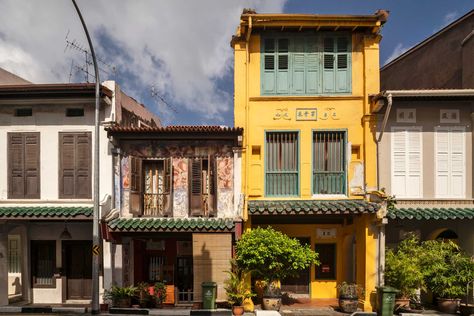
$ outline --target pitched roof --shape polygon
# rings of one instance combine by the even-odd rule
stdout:
[[[376,203],[368,202],[364,200],[351,200],[348,199],[344,200],[271,200],[253,200],[248,202],[249,213],[253,215],[318,215],[341,214],[352,214],[373,213],[377,212],[380,207],[380,205]]]
[[[440,30],[424,40],[411,48],[386,64],[380,69],[382,71],[398,61],[399,60],[412,53],[420,48],[424,46],[442,34],[463,21],[469,17],[474,14],[474,9],[473,9],[454,21],[449,24]]]
[[[234,230],[234,224],[233,219],[223,218],[143,218],[117,218],[112,220],[107,224],[110,231],[113,232],[209,232],[230,232]]]
[[[420,207],[416,208],[410,207],[408,208],[396,208],[388,210],[387,217],[391,219],[403,219],[426,220],[441,220],[464,219],[474,219],[474,207]]]
[[[19,219],[60,219],[67,218],[88,217],[92,217],[93,213],[93,207],[77,206],[10,206],[5,207],[0,207],[0,218]]]

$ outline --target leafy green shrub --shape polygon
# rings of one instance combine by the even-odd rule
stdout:
[[[127,299],[131,299],[131,298],[136,296],[137,294],[137,288],[135,287],[130,286],[128,287],[124,287],[112,286],[109,290],[105,290],[104,297],[105,300],[110,300],[115,307],[120,300]]]
[[[466,293],[466,284],[474,279],[474,262],[469,256],[462,252],[458,245],[451,241],[435,240],[430,240],[423,243],[424,254],[422,257],[422,266],[424,273],[427,286],[434,294],[441,298],[446,298],[450,299],[463,297]]]
[[[413,297],[416,290],[425,286],[425,277],[422,271],[422,261],[423,249],[418,238],[415,235],[411,234],[398,245],[397,249],[387,249],[385,257],[385,281],[386,285],[392,286],[400,291],[397,295],[399,298],[408,299]]]
[[[267,228],[255,228],[243,234],[241,239],[236,243],[236,262],[238,266],[246,271],[252,271],[256,277],[269,281],[282,280],[290,276],[295,276],[300,271],[309,268],[311,264],[319,264],[317,253],[312,250],[309,245],[302,246],[299,241],[269,227]]]

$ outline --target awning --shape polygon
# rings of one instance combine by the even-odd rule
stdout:
[[[380,205],[376,203],[368,202],[364,200],[351,200],[348,199],[344,200],[282,200],[248,201],[248,208],[250,215],[315,215],[338,214],[353,214],[376,213],[380,207]]]
[[[474,219],[474,207],[462,207],[458,208],[450,207],[434,207],[430,208],[424,207],[415,208],[409,207],[411,208],[395,208],[388,211],[387,217],[390,219],[404,219],[427,220],[442,220],[465,219]]]
[[[14,206],[9,206],[5,207],[0,207],[0,219],[68,219],[72,218],[77,219],[88,219],[92,217],[93,213],[93,207],[83,206],[20,206],[22,207]]]
[[[225,218],[143,218],[116,218],[107,223],[108,228],[110,232],[233,232],[235,225],[233,219]]]

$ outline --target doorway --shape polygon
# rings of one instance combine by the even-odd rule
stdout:
[[[282,281],[281,290],[285,292],[296,294],[309,294],[310,272],[310,268],[299,272],[298,276],[294,277],[289,277]],[[310,237],[299,237],[295,238],[303,245],[307,245],[310,244]]]
[[[65,269],[66,279],[66,300],[80,300],[91,299],[92,287],[92,241],[63,241],[63,268]]]

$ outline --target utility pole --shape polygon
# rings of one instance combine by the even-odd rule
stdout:
[[[100,87],[100,83],[98,66],[92,42],[86,25],[79,8],[75,0],[72,0],[73,3],[85,32],[93,60],[95,76],[95,128],[93,164],[94,168],[94,196],[93,223],[93,247],[91,250],[93,254],[92,265],[92,296],[91,313],[96,314],[100,313],[99,304],[99,262],[101,246],[99,232],[99,170],[99,143],[100,139],[99,135],[100,115],[99,109]]]

